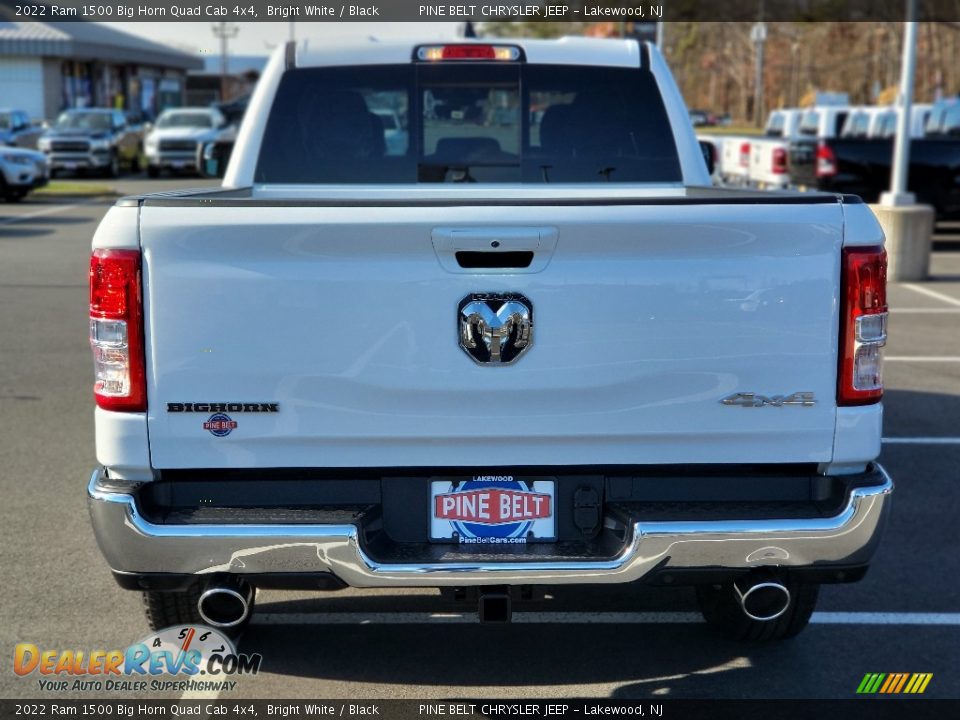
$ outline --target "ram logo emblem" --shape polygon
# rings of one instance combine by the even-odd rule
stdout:
[[[813,392],[796,392],[789,395],[781,395],[767,396],[750,392],[740,392],[725,397],[719,401],[725,405],[752,408],[794,406],[810,407],[817,404]]]
[[[486,293],[470,295],[462,300],[458,309],[459,341],[462,349],[478,364],[495,364],[504,365],[513,363],[531,346],[533,337],[533,310],[531,302],[522,295],[514,293]]]

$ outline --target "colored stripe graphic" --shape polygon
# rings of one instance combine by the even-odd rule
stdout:
[[[892,692],[897,693],[901,692],[908,678],[908,673],[901,673],[901,677],[898,683]]]
[[[867,673],[862,680],[860,685],[857,690],[857,693],[862,694],[872,694],[876,693],[887,674],[882,673]]]
[[[856,694],[923,694],[933,677],[933,673],[866,673],[856,690]]]
[[[892,686],[896,684],[899,679],[899,674],[893,673],[888,676],[886,680],[883,684],[879,691],[881,693],[889,693]]]

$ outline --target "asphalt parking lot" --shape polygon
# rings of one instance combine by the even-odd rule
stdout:
[[[241,642],[242,651],[263,653],[263,673],[243,680],[229,698],[358,698],[673,697],[851,698],[866,672],[933,672],[925,697],[960,698],[960,554],[956,553],[960,490],[960,224],[940,227],[929,282],[890,286],[891,321],[887,358],[883,462],[898,485],[886,537],[867,579],[857,585],[824,587],[814,623],[794,641],[762,646],[729,642],[711,634],[699,620],[692,592],[684,589],[601,588],[560,591],[523,609],[515,624],[507,627],[479,626],[471,608],[443,603],[434,592],[344,591],[323,595],[265,592],[258,597],[257,614]],[[0,601],[0,698],[40,697],[36,679],[15,677],[10,661],[15,643],[32,642],[43,648],[122,648],[147,634],[139,597],[116,587],[95,545],[85,507],[85,487],[94,461],[90,358],[87,340],[87,268],[91,236],[109,200],[28,200],[19,205],[0,205],[0,538],[4,570]],[[202,185],[209,181],[128,179],[118,184],[123,193]]]

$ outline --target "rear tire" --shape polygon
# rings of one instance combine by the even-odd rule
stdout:
[[[704,618],[710,627],[731,639],[742,641],[774,641],[794,637],[806,627],[816,606],[820,585],[792,581],[784,583],[790,594],[790,602],[785,612],[778,618],[768,621],[753,620],[745,615],[737,601],[732,583],[720,585],[701,585],[696,588],[699,607]]]
[[[142,593],[145,612],[149,627],[155,631],[175,625],[190,624],[203,624],[197,606],[201,591],[200,585],[195,585],[185,591],[179,592],[170,592],[148,591]]]
[[[111,155],[110,163],[104,170],[104,176],[108,178],[118,178],[121,173],[121,162],[119,156],[115,150]]]

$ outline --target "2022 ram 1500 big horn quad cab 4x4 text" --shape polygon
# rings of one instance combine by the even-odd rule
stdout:
[[[89,325],[95,358],[97,468],[89,484],[89,505],[98,542],[121,586],[146,592],[149,621],[157,626],[194,621],[239,629],[249,616],[257,588],[396,587],[456,588],[478,599],[484,620],[509,620],[511,599],[546,585],[646,582],[694,585],[707,621],[741,638],[776,638],[799,632],[813,610],[819,584],[860,579],[878,543],[892,484],[878,464],[886,313],[883,233],[864,204],[832,193],[775,194],[713,189],[678,90],[656,48],[629,41],[565,40],[432,45],[290,46],[270,60],[240,129],[222,189],[121,199],[107,214],[93,238]],[[405,142],[386,143],[380,115],[390,110],[406,126]]]

